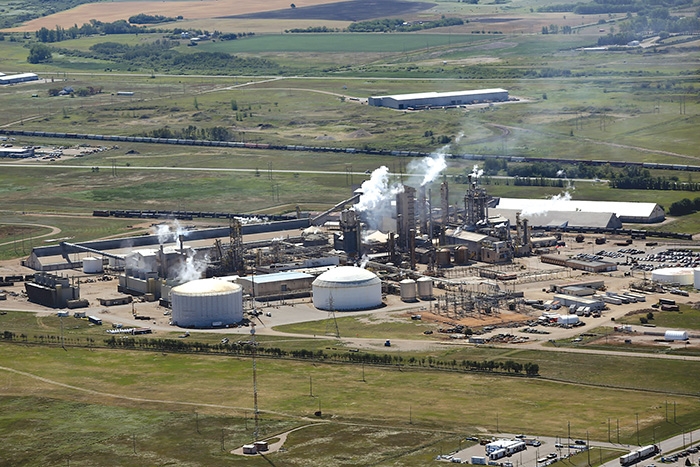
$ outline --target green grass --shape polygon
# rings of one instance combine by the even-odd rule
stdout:
[[[673,328],[681,330],[700,330],[700,310],[694,309],[687,305],[679,304],[680,312],[665,311],[653,310],[653,319],[648,323],[665,328]],[[646,317],[646,312],[643,313],[631,315],[620,318],[615,321],[625,324],[640,324],[639,317]]]
[[[400,33],[384,34],[349,33],[343,34],[303,34],[263,35],[241,40],[204,43],[197,47],[193,52],[200,50],[223,52],[235,54],[240,53],[258,54],[267,52],[284,53],[294,52],[317,53],[403,53],[421,49],[426,49],[451,45],[462,46],[485,40],[480,36],[469,34],[404,34]]]
[[[392,337],[399,339],[435,339],[423,334],[423,331],[436,329],[436,325],[411,320],[408,315],[393,315],[387,316],[370,315],[362,317],[341,317],[335,318],[341,337],[382,338]],[[278,326],[273,329],[278,331],[295,334],[324,335],[329,324],[326,320]],[[421,313],[413,309],[412,313]],[[335,333],[335,327],[332,332]]]

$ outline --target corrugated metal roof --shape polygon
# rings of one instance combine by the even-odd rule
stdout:
[[[555,227],[565,226],[572,227],[589,227],[612,228],[620,228],[622,224],[616,215],[611,212],[594,212],[572,211],[548,211],[546,212],[521,215],[521,219],[527,219],[532,227],[546,226]],[[497,214],[505,217],[509,219],[513,226],[515,222],[515,214],[521,210],[512,209],[490,208],[488,214]]]
[[[602,201],[572,200],[532,199],[508,198],[501,198],[496,208],[519,210],[526,216],[551,211],[563,211],[567,212],[576,211],[595,213],[613,213],[618,216],[633,217],[650,217],[658,205],[654,203],[630,202]]]
[[[507,90],[499,88],[493,89],[469,90],[462,91],[442,92],[431,92],[417,93],[393,95],[377,96],[373,96],[373,98],[390,98],[398,100],[425,99],[443,97],[454,97],[478,95],[488,93],[497,93],[508,92]]]
[[[309,274],[298,272],[280,272],[278,273],[274,273],[262,275],[250,276],[241,278],[239,279],[248,280],[257,284],[262,284],[288,280],[311,279],[314,277]]]

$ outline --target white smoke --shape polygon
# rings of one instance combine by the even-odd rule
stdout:
[[[442,147],[436,152],[427,157],[417,160],[412,161],[407,168],[408,172],[412,174],[423,174],[423,178],[421,182],[420,186],[424,186],[433,181],[438,177],[441,172],[447,168],[445,157],[451,145],[448,143]],[[463,136],[463,133],[459,133],[455,139],[454,143],[458,143]]]
[[[370,260],[370,259],[366,254],[362,256],[359,267],[362,269],[365,269]]]
[[[173,220],[171,225],[165,223],[157,225],[155,233],[158,237],[159,244],[164,244],[173,241],[177,241],[180,235],[187,237],[188,232],[177,220]]]
[[[566,191],[560,194],[555,195],[548,199],[531,203],[528,208],[525,209],[520,213],[524,216],[531,216],[544,214],[550,211],[564,211],[568,210],[562,205],[571,201],[572,197],[569,191]]]
[[[201,260],[196,258],[193,254],[190,253],[171,270],[175,283],[184,283],[202,278],[207,267],[208,259],[207,257]]]
[[[389,178],[389,170],[386,166],[383,166],[373,171],[369,180],[364,181],[361,186],[361,190],[362,194],[358,203],[354,205],[356,211],[362,213],[370,228],[374,230],[380,230],[382,219],[388,217],[392,217],[392,208],[391,203],[394,201],[397,194],[403,192],[403,187],[400,183],[391,182]]]
[[[471,174],[473,182],[477,182],[475,181],[482,176],[483,176],[483,170],[478,168],[480,167],[476,163],[473,167]]]
[[[556,174],[557,177],[566,177],[566,173],[565,170],[561,169],[557,171]]]

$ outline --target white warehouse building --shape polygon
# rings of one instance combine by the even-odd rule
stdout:
[[[406,94],[368,97],[368,104],[372,106],[387,107],[400,110],[405,109],[416,109],[434,107],[454,106],[480,103],[501,102],[509,101],[508,91],[504,89],[496,88],[494,89],[472,90],[448,92],[431,92]]]
[[[313,292],[313,303],[315,307],[322,310],[339,311],[364,310],[378,307],[383,304],[382,300],[381,281],[375,274],[363,268],[348,266],[342,266],[327,271],[314,280],[312,284]]]

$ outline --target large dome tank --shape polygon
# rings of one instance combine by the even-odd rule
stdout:
[[[694,270],[691,268],[680,268],[663,268],[652,271],[652,275],[651,280],[663,283],[685,285],[694,285]]]
[[[313,303],[316,308],[324,310],[347,311],[375,308],[382,305],[381,280],[373,273],[362,268],[347,266],[342,266],[328,270],[312,282],[313,296]]]

